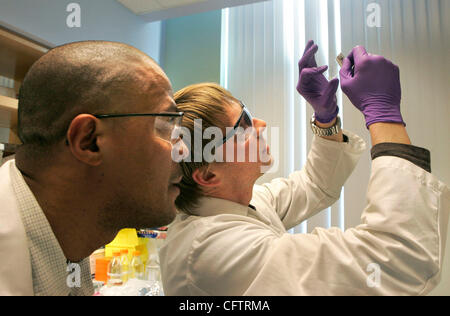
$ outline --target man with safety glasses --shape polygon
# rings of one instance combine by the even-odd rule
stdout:
[[[92,252],[112,241],[121,228],[159,227],[170,223],[176,215],[175,200],[180,191],[176,185],[181,179],[180,167],[170,158],[173,146],[180,139],[171,139],[173,130],[180,125],[183,114],[178,112],[172,96],[171,84],[161,68],[149,57],[135,48],[123,44],[107,42],[80,42],[54,48],[35,63],[24,80],[19,97],[19,135],[23,145],[18,149],[15,160],[10,161],[0,168],[0,255],[2,259],[0,273],[0,295],[92,295],[93,291],[88,257]]]

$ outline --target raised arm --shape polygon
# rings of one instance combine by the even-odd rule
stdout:
[[[339,112],[339,108],[337,104],[336,92],[339,85],[339,81],[336,77],[330,81],[323,75],[327,70],[329,66],[324,66],[318,67],[315,57],[319,47],[311,40],[307,44],[303,55],[298,64],[299,68],[299,80],[297,86],[297,90],[302,97],[311,105],[314,111],[316,125],[321,128],[328,128],[334,126]],[[344,137],[342,131],[332,136],[320,136],[325,139],[340,142],[344,142]]]
[[[430,173],[429,151],[411,145],[400,110],[401,91],[398,67],[382,57],[368,54],[363,47],[356,47],[345,61],[341,73],[341,84],[343,90],[353,103],[364,115],[372,140],[372,171],[367,193],[367,205],[363,212],[360,225],[344,232],[336,228],[327,229],[317,228],[310,234],[285,234],[280,238],[273,238],[271,245],[272,250],[245,294],[250,295],[416,295],[427,294],[439,281],[443,262],[450,208],[450,188]]]

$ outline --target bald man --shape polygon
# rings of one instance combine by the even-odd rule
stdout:
[[[176,214],[174,201],[179,194],[178,183],[182,179],[179,167],[170,157],[176,141],[171,139],[172,130],[181,124],[182,113],[178,113],[172,95],[171,84],[161,68],[149,57],[135,48],[119,43],[94,41],[74,43],[53,49],[34,64],[24,80],[19,97],[19,136],[23,144],[17,152],[16,159],[8,162],[0,168],[0,259],[0,295],[93,295],[88,258],[93,251],[112,241],[121,228],[158,227],[170,223]]]

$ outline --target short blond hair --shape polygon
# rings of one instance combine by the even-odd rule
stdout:
[[[217,127],[223,130],[228,126],[233,126],[234,122],[230,122],[227,112],[229,107],[233,104],[239,104],[239,100],[233,97],[231,93],[216,83],[201,83],[188,86],[175,93],[174,97],[178,110],[185,113],[182,125],[189,130],[190,135],[194,135],[195,127],[194,120],[202,119],[202,135],[205,130],[210,127]],[[194,153],[201,150],[201,153],[209,141],[202,140],[202,148],[195,148],[192,143],[190,147],[191,162],[184,161],[180,163],[183,173],[183,179],[180,184],[181,192],[176,201],[177,207],[185,213],[190,214],[189,210],[196,206],[198,200],[203,194],[201,188],[194,180],[192,175],[195,170],[209,165],[202,156],[202,162],[194,162]]]

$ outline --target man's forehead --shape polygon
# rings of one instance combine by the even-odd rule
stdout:
[[[140,101],[136,106],[138,107],[135,111],[146,113],[174,112],[177,112],[177,108],[176,104],[173,99],[169,94],[161,95],[147,96]]]
[[[242,107],[238,104],[234,102],[229,106],[228,110],[229,116],[231,121],[235,123],[239,118],[242,112]]]
[[[150,88],[156,84],[160,86],[164,86],[171,89],[170,81],[165,73],[162,69],[157,63],[152,60],[139,60],[131,66],[130,63],[126,63],[120,66],[126,67],[127,71],[131,70],[136,79],[140,81],[143,86],[147,88]]]
[[[172,99],[174,98],[170,98],[170,101],[169,99],[161,105],[161,108],[159,110],[162,112],[176,112],[178,111],[177,108],[175,101]]]
[[[166,75],[162,72],[156,72],[154,70],[147,72],[146,76],[141,76],[142,84],[145,87],[143,95],[146,100],[145,105],[146,111],[161,112],[175,112],[177,108],[173,96],[172,87],[170,82]]]

